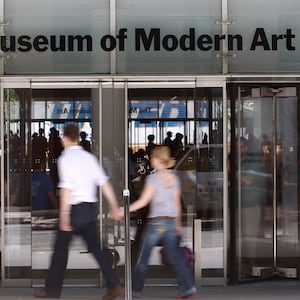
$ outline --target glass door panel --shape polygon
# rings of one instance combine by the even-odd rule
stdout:
[[[186,158],[189,154],[190,149],[193,153],[194,143],[194,120],[193,89],[172,89],[168,88],[156,89],[129,89],[128,96],[129,138],[128,144],[131,156],[129,170],[131,170],[129,178],[131,193],[131,201],[135,201],[139,196],[143,187],[145,178],[152,171],[149,163],[151,144],[148,139],[154,138],[153,143],[158,146],[165,145],[169,146],[172,154],[178,165],[178,173],[183,181],[182,185],[187,192],[182,193],[184,234],[183,236],[185,244],[193,249],[193,222],[196,191],[195,186],[195,162],[194,158],[186,163]],[[153,283],[162,282],[161,280],[168,278],[168,284],[175,283],[174,274],[170,272],[169,268],[162,266],[160,254],[161,245],[158,245],[152,252],[150,259],[150,276],[148,276],[148,282]],[[147,220],[147,216],[148,208],[131,215],[133,225],[131,229],[133,241],[132,246],[132,252],[133,264],[136,262],[137,254],[141,235]],[[180,176],[185,172],[190,172],[192,179],[190,180],[185,176]]]
[[[31,198],[32,220],[32,279],[33,285],[43,285],[45,280],[53,250],[53,244],[57,226],[59,202],[59,192],[57,186],[59,179],[59,175],[57,171],[57,161],[63,150],[62,138],[64,126],[69,123],[73,123],[77,124],[79,132],[83,133],[84,143],[89,145],[89,150],[97,155],[99,154],[99,138],[95,133],[94,125],[92,116],[97,116],[94,106],[98,107],[99,98],[94,95],[100,94],[91,89],[82,88],[78,89],[73,88],[65,89],[49,88],[47,89],[31,89],[32,94],[30,137],[31,137],[29,151],[32,163],[31,170]],[[65,284],[91,284],[95,285],[99,284],[100,274],[98,267],[93,258],[87,251],[85,243],[80,237],[74,236],[69,251],[69,257],[65,279]],[[79,143],[83,143],[82,138]]]
[[[236,133],[237,139],[234,145],[238,159],[235,160],[236,181],[238,238],[239,276],[240,280],[258,277],[263,278],[278,275],[289,277],[296,277],[299,241],[298,218],[298,166],[297,162],[299,153],[298,144],[298,106],[297,89],[288,87],[273,88],[267,87],[243,87],[239,88],[240,101],[236,107],[238,112]]]
[[[223,198],[224,194],[223,187],[224,178],[223,161],[223,150],[226,145],[226,140],[223,142],[223,88],[198,88],[196,92],[195,107],[195,139],[196,179],[196,199],[195,204],[197,219],[201,219],[202,230],[201,237],[201,276],[202,280],[207,281],[214,278],[214,280],[218,279],[222,280],[225,278],[224,269],[224,241],[223,212]]]
[[[1,253],[3,282],[5,286],[39,286],[44,284],[49,265],[57,222],[58,193],[57,189],[58,175],[56,169],[57,160],[62,149],[59,141],[62,136],[65,123],[77,123],[79,131],[85,132],[85,144],[89,143],[91,150],[99,159],[110,178],[121,205],[122,192],[125,186],[126,175],[125,162],[125,133],[127,129],[125,120],[127,116],[125,94],[125,88],[120,88],[120,82],[116,88],[112,82],[105,82],[105,87],[95,83],[96,88],[87,88],[82,84],[75,84],[73,88],[69,88],[72,84],[68,83],[67,88],[56,87],[51,82],[42,84],[45,88],[33,88],[39,84],[32,83],[32,90],[28,82],[28,88],[4,88],[3,93],[3,113],[2,124],[1,163],[4,167],[1,173],[1,200],[3,204],[4,218],[2,232],[4,240],[2,244],[4,248]],[[75,237],[70,247],[69,258],[65,279],[65,285],[104,285],[101,272],[81,239]],[[120,279],[124,277],[123,267],[125,262],[124,251],[124,227],[121,222],[115,222],[110,219],[106,202],[100,193],[99,222],[99,233],[102,242],[119,273]],[[41,193],[39,188],[42,184],[36,173],[40,173],[48,179]],[[36,142],[36,137],[46,143]]]
[[[109,81],[102,85],[102,90],[99,105],[95,107],[93,120],[96,128],[100,130],[94,134],[99,135],[100,157],[104,168],[109,176],[118,200],[120,206],[123,206],[122,197],[124,188],[126,187],[125,183],[127,176],[126,155],[127,141],[125,141],[125,134],[127,130],[126,92],[125,87],[125,83]],[[120,278],[124,278],[125,269],[124,268],[126,260],[125,251],[125,222],[113,221],[109,216],[109,209],[106,201],[102,198],[102,211],[99,212],[104,216],[100,222],[100,227],[102,231],[101,239],[109,254]],[[98,110],[99,115],[96,114]]]
[[[277,117],[276,126],[277,131],[276,138],[276,173],[277,178],[276,181],[277,187],[276,191],[277,195],[276,199],[277,205],[277,230],[276,239],[277,237],[276,265],[278,270],[288,277],[297,277],[296,267],[298,267],[299,253],[299,217],[298,213],[299,209],[298,193],[299,189],[299,114],[298,100],[296,87],[287,87],[280,91],[276,95],[276,112]]]
[[[273,111],[273,100],[271,96],[261,98],[255,89],[243,89],[239,114],[240,128],[237,132],[240,136],[232,147],[236,147],[236,152],[240,158],[236,163],[239,198],[238,203],[238,215],[239,228],[238,233],[240,237],[239,244],[240,266],[240,278],[252,277],[256,272],[260,272],[260,266],[267,268],[273,268],[273,183]],[[263,136],[265,141],[264,153],[261,145]]]
[[[29,285],[31,277],[31,253],[32,249],[31,242],[31,200],[30,177],[30,167],[31,163],[29,155],[29,150],[30,122],[29,118],[30,104],[31,99],[30,94],[30,89],[22,88],[6,88],[4,91],[4,126],[5,130],[4,135],[4,243],[5,247],[2,260],[4,267],[4,285],[8,285],[13,280],[22,281],[22,285]]]
[[[172,155],[176,161],[175,169],[181,181],[183,213],[182,218],[184,228],[183,243],[194,249],[196,255],[201,255],[201,265],[195,265],[196,273],[200,270],[200,277],[212,279],[215,285],[215,279],[221,279],[224,284],[224,276],[223,204],[223,182],[224,178],[223,167],[223,88],[178,89],[164,88],[158,89],[130,89],[128,93],[129,143],[131,158],[130,162],[132,171],[130,178],[131,200],[136,201],[143,187],[144,180],[147,174],[152,171],[149,166],[149,157],[147,152],[148,138],[150,134],[154,135],[156,145],[163,145],[168,144],[168,135],[172,142],[170,146]],[[162,266],[159,252],[162,245],[158,245],[153,251],[150,260],[150,276],[147,282],[163,282],[163,278],[168,278],[168,284],[175,282],[174,274],[169,273],[169,270]],[[147,209],[131,215],[134,226],[131,227],[133,239],[133,262],[135,262],[140,237],[147,219]],[[202,219],[203,225],[199,236],[195,235],[194,221],[196,217]],[[201,246],[196,248],[194,242]]]

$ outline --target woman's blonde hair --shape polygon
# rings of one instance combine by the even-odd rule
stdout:
[[[158,146],[160,147],[155,147],[151,152],[151,158],[158,158],[161,162],[166,168],[173,168],[176,162],[175,160],[171,158],[171,155],[169,147],[165,146]]]

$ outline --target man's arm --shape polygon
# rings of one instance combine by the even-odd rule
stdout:
[[[103,191],[103,193],[107,201],[110,208],[110,210],[111,218],[115,220],[121,220],[122,218],[120,211],[119,205],[116,197],[112,186],[110,182],[108,180],[106,183],[101,186]]]
[[[70,218],[71,206],[69,200],[70,194],[70,190],[65,188],[61,188],[60,191],[60,200],[59,219],[59,229],[62,231],[72,231],[71,222]]]

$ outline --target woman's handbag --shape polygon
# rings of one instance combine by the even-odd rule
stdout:
[[[193,265],[194,261],[194,254],[192,250],[186,246],[179,246],[179,249],[182,255],[186,266],[189,267]],[[171,264],[169,260],[168,256],[164,247],[162,247],[160,251],[161,257],[161,263],[164,265],[170,266]]]

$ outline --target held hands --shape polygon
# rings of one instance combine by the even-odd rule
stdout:
[[[120,215],[122,219],[125,217],[125,212],[124,207],[120,207],[119,212]]]
[[[124,207],[120,207],[116,208],[112,208],[110,211],[110,217],[114,220],[119,221],[123,219],[124,219],[125,216]]]
[[[122,208],[118,207],[111,207],[110,210],[110,216],[113,220],[118,221],[122,220],[124,216],[124,213],[122,212]]]

